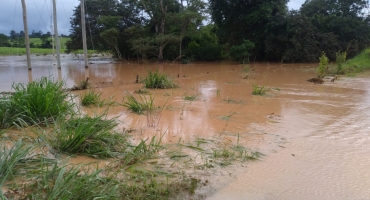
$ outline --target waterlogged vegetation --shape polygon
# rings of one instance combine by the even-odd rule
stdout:
[[[63,199],[67,198],[80,199],[167,199],[190,198],[200,186],[208,185],[208,180],[189,175],[189,168],[192,172],[201,171],[224,167],[239,162],[257,159],[263,155],[239,143],[239,136],[235,136],[234,144],[224,144],[214,139],[198,139],[192,143],[184,143],[180,141],[175,145],[167,145],[162,143],[163,133],[159,137],[153,136],[134,143],[130,139],[129,131],[116,129],[120,122],[117,118],[108,118],[107,113],[110,107],[103,114],[91,116],[81,114],[78,106],[74,104],[74,95],[64,88],[64,83],[44,77],[28,84],[14,84],[13,88],[15,92],[11,94],[2,94],[0,100],[1,134],[0,149],[0,186],[3,188],[0,193],[0,199]],[[151,124],[153,119],[165,106],[167,101],[161,106],[155,106],[153,96],[138,95],[139,101],[132,94],[127,92],[124,104],[117,104],[137,112],[146,114],[148,119],[148,127],[155,127],[157,122]],[[96,163],[75,165],[70,164],[67,156],[86,156],[96,159]],[[100,93],[89,91],[82,96],[82,100],[91,94],[90,106],[100,102]],[[18,130],[21,134],[13,135],[11,129]]]
[[[261,96],[266,94],[269,90],[269,89],[264,86],[255,85],[251,86],[253,87],[252,94],[255,95],[261,95]]]
[[[123,105],[133,112],[139,114],[144,114],[144,112],[149,111],[155,109],[154,102],[154,97],[150,96],[148,97],[141,95],[137,95],[139,96],[139,100],[137,100],[133,94],[129,93],[127,93],[127,95],[125,98]]]
[[[65,121],[56,122],[52,132],[44,132],[40,134],[45,141],[56,151],[61,153],[72,154],[70,155],[79,154],[99,158],[115,157],[124,152],[127,145],[124,138],[113,130],[117,125],[116,119],[106,119],[106,115],[102,115],[93,117],[85,116],[75,116]]]
[[[167,75],[156,70],[155,72],[149,71],[146,77],[142,82],[144,83],[144,87],[146,88],[161,89],[165,89],[174,88],[178,87]]]
[[[16,124],[20,125],[21,124],[34,125],[52,123],[59,118],[71,114],[74,105],[72,102],[73,97],[64,91],[64,82],[55,82],[52,80],[44,77],[39,80],[27,84],[21,83],[17,84],[13,84],[12,88],[15,92],[11,95],[2,96],[0,103],[0,127],[8,128]]]

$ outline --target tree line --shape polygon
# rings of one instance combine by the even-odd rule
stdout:
[[[85,0],[88,48],[100,51],[111,51],[117,58],[132,59],[143,59],[195,61],[213,61],[227,59],[232,59],[240,62],[257,61],[302,62],[316,62],[324,51],[330,60],[335,60],[337,54],[344,51],[348,57],[352,57],[370,45],[369,4],[367,0],[306,0],[299,10],[288,10],[287,4],[289,0],[144,0]],[[74,9],[74,13],[71,19],[71,40],[66,43],[68,53],[82,48],[80,8],[79,6]]]
[[[13,30],[11,30],[8,36],[2,33],[0,33],[0,47],[25,47],[25,34],[23,30],[19,32],[17,32]],[[30,46],[32,48],[52,48],[52,38],[51,40],[52,34],[48,32],[44,34],[41,30],[37,32],[33,30],[31,34],[29,34],[29,38],[38,38],[41,40],[41,44],[35,44],[31,41]],[[61,37],[68,37],[66,36],[62,34]]]

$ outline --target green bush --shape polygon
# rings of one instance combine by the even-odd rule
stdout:
[[[243,40],[243,43],[240,45],[235,45],[230,48],[230,50],[229,54],[232,59],[239,62],[244,63],[249,62],[249,56],[251,55],[250,51],[255,47],[255,44],[254,43],[249,41],[250,40]]]
[[[318,75],[318,78],[322,78],[327,74],[328,70],[329,59],[328,58],[325,53],[326,52],[322,52],[322,54],[320,58],[319,59],[320,61],[319,66],[316,71]]]
[[[336,54],[336,60],[337,70],[337,74],[342,74],[344,73],[343,68],[343,64],[345,63],[347,55],[347,52],[345,51],[341,53],[339,50]]]

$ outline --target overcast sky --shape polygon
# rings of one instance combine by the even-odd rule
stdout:
[[[29,34],[31,34],[33,30],[37,31],[41,30],[44,34],[49,31],[52,32],[51,24],[52,8],[52,0],[25,0],[27,9],[28,24],[29,30]],[[24,29],[23,27],[22,8],[20,0],[0,0],[0,33],[9,34],[12,29],[18,32]],[[58,34],[64,34],[69,35],[70,27],[70,19],[73,13],[74,8],[79,5],[80,0],[56,0],[57,4]],[[305,0],[291,0],[288,4],[289,9],[299,9],[301,5]]]

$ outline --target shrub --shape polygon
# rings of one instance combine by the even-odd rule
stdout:
[[[320,60],[319,67],[317,69],[318,78],[322,78],[326,75],[328,70],[328,66],[329,60],[325,53],[326,52],[322,52],[322,54],[320,58],[318,59]]]
[[[336,60],[337,70],[337,74],[342,74],[344,73],[343,68],[343,64],[345,63],[347,55],[347,52],[345,51],[341,53],[339,50],[336,54]]]
[[[255,47],[255,44],[252,42],[248,40],[243,40],[243,43],[240,45],[232,46],[229,53],[230,57],[234,60],[242,63],[249,62],[249,56],[251,55],[250,51]]]

